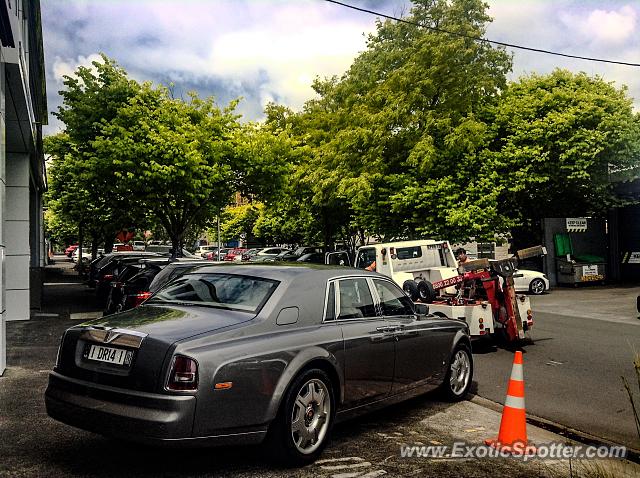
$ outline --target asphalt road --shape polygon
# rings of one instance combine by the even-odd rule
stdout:
[[[523,346],[527,413],[535,415],[604,438],[640,449],[640,440],[634,424],[632,409],[621,379],[622,374],[626,377],[640,402],[640,390],[633,366],[634,355],[640,352],[640,321],[635,310],[635,298],[639,288],[621,289],[602,288],[585,290],[556,290],[546,296],[531,298],[536,321],[532,335],[535,343]],[[513,355],[512,351],[488,346],[476,346],[474,351],[476,368],[474,377],[478,384],[477,394],[503,404]]]

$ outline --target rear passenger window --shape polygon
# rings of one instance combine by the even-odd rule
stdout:
[[[371,293],[366,279],[362,278],[356,279],[345,279],[339,281],[339,312],[338,319],[350,319],[359,318],[376,317],[376,312]]]

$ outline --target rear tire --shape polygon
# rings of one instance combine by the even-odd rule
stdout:
[[[450,358],[447,371],[440,390],[444,398],[449,401],[456,402],[465,399],[471,385],[473,376],[473,363],[472,354],[469,348],[466,344],[458,344],[455,348]]]
[[[529,289],[530,293],[534,295],[540,295],[544,293],[546,289],[546,286],[543,280],[539,278],[535,278],[530,282]]]
[[[404,291],[414,303],[415,302],[419,299],[418,285],[417,287],[415,280],[406,280],[403,284],[403,289]]]
[[[422,280],[417,284],[418,294],[420,300],[426,303],[432,303],[436,296],[436,294],[432,284],[428,281]]]
[[[327,443],[333,422],[335,411],[335,402],[332,383],[328,375],[323,370],[317,369],[306,370],[296,378],[289,387],[284,397],[278,414],[270,426],[267,442],[272,457],[277,461],[287,466],[303,466],[314,462],[322,452]]]

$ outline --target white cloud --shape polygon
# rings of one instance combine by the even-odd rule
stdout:
[[[560,18],[569,31],[577,33],[586,39],[588,39],[593,43],[597,43],[615,46],[623,43],[637,33],[637,12],[631,5],[625,5],[616,10],[594,9],[594,10],[575,13],[571,12],[564,12]]]

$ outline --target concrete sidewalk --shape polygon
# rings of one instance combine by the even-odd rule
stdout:
[[[71,276],[65,285],[45,285],[46,306],[41,313],[58,315],[37,315],[30,321],[8,323],[8,368],[0,383],[0,476],[42,477],[121,476],[166,476],[315,477],[343,478],[387,476],[490,477],[501,476],[516,477],[543,476],[552,478],[570,476],[640,476],[640,466],[621,460],[579,461],[535,459],[526,463],[514,458],[461,458],[401,457],[401,446],[452,445],[460,440],[472,445],[482,445],[485,438],[494,438],[499,430],[500,413],[473,401],[454,404],[440,402],[435,394],[429,394],[337,426],[321,460],[305,468],[291,470],[274,467],[257,447],[165,450],[118,442],[55,422],[46,415],[43,398],[49,372],[54,365],[59,338],[66,328],[79,323],[68,318],[75,312],[96,310],[93,294]],[[569,442],[566,438],[533,426],[528,426],[529,439],[537,445]],[[65,283],[68,267],[58,264],[47,271],[47,284]]]

